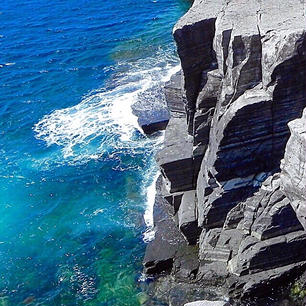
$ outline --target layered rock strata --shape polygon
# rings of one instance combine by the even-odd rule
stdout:
[[[282,187],[284,192],[288,198],[295,211],[300,222],[306,231],[306,131],[305,127],[306,119],[306,110],[304,110],[302,118],[290,122],[289,126],[291,134],[285,151],[285,155],[281,165],[282,170],[281,173],[281,177]]]
[[[158,196],[162,198],[162,205],[157,210],[167,210],[167,223],[157,222],[155,240],[148,245],[144,263],[147,274],[165,271],[175,278],[196,282],[201,286],[223,286],[231,296],[238,298],[249,298],[266,294],[274,287],[293,279],[305,271],[306,265],[306,170],[305,166],[306,142],[306,102],[306,15],[306,1],[294,0],[253,0],[249,1],[235,0],[214,1],[210,0],[196,0],[190,10],[178,21],[173,32],[182,66],[182,72],[173,77],[166,91],[171,117],[166,130],[164,147],[156,157],[162,173],[159,185],[163,191]],[[167,256],[160,256],[158,249],[167,250]]]

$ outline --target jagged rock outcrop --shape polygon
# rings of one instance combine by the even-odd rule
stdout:
[[[197,270],[199,264],[197,260],[197,255],[198,251],[197,247],[189,246],[176,224],[173,216],[175,213],[174,207],[165,199],[166,192],[162,177],[160,176],[157,181],[156,186],[157,191],[155,199],[154,210],[154,220],[155,238],[148,245],[144,260],[145,273],[156,275],[156,274],[164,272],[168,272],[172,269],[177,272],[177,276],[186,279],[190,279],[194,278],[194,274]]]
[[[222,8],[222,1],[214,1],[208,0],[203,6],[204,1],[195,1],[192,7],[178,22],[174,28],[174,38],[177,44],[177,49],[181,60],[181,64],[184,74],[184,85],[186,101],[186,110],[188,127],[188,131],[191,135],[193,132],[195,106],[199,91],[201,87],[202,75],[204,71],[209,70],[216,66],[216,59],[213,47],[213,41],[215,29],[215,22],[218,11]]]
[[[185,264],[184,273],[180,273],[180,264],[173,265],[167,270],[173,277],[182,279],[182,275],[187,275],[186,280],[191,278],[201,286],[220,286],[227,289],[228,294],[236,298],[249,298],[266,294],[269,290],[299,276],[306,268],[306,254],[303,250],[306,243],[306,109],[306,65],[306,5],[304,0],[250,0],[226,0],[222,1],[196,0],[187,14],[180,19],[173,31],[183,71],[174,77],[167,88],[171,117],[166,132],[164,149],[156,156],[162,172],[165,204],[171,207],[173,223],[188,247],[194,245],[196,252],[179,253],[184,262],[192,262],[192,273]],[[178,97],[180,81],[182,81],[182,96]],[[176,262],[178,253],[174,252],[172,263]],[[146,257],[151,253],[149,244]]]
[[[170,119],[169,112],[167,105],[166,98],[160,84],[157,84],[146,90],[137,94],[137,100],[132,106],[132,111],[135,116],[137,116],[138,122],[139,125],[145,134],[149,135],[161,130],[165,129]]]
[[[280,188],[280,179],[278,174],[265,180],[260,190],[230,211],[222,228],[217,228],[202,233],[200,241],[199,253],[201,278],[226,276],[228,282],[233,284],[228,287],[237,295],[242,293],[246,295],[260,288],[262,293],[273,276],[275,282],[287,273],[301,271],[305,268],[306,257],[301,246],[306,244],[306,234],[287,198]]]
[[[183,77],[182,72],[181,70],[171,76],[170,80],[165,84],[164,89],[165,96],[167,103],[169,111],[170,110],[172,118],[173,117],[186,117],[185,106],[184,100],[182,95],[182,91]]]
[[[302,118],[290,122],[289,126],[291,134],[286,149],[284,159],[281,166],[282,169],[281,176],[282,187],[284,192],[288,198],[305,230],[306,230],[306,110],[304,110]]]
[[[186,129],[187,127],[185,118],[171,118],[166,129],[164,143],[164,147],[157,155],[156,159],[158,164],[159,164],[165,180],[171,193],[180,191],[184,191],[194,189],[193,167],[192,150],[192,138],[188,136]]]

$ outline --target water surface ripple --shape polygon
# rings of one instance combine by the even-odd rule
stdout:
[[[144,92],[167,78],[178,63],[171,35],[172,25],[186,10],[189,4],[182,0],[115,0],[111,1],[91,0],[26,0],[6,0],[0,2],[0,192],[0,305],[6,306],[27,305],[55,306],[96,305],[119,305],[136,306],[144,303],[147,297],[139,281],[142,269],[141,262],[145,246],[143,239],[146,229],[145,221],[150,225],[152,196],[152,184],[156,175],[154,153],[160,145],[160,137],[147,138],[139,131],[136,118],[131,114],[130,107]]]

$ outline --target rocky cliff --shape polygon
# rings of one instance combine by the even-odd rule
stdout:
[[[154,220],[156,233],[155,238],[148,246],[144,261],[146,274],[168,273],[172,283],[192,283],[201,288],[205,286],[218,286],[221,293],[242,299],[268,295],[275,286],[283,285],[302,274],[306,268],[306,156],[306,110],[306,90],[305,86],[306,60],[306,5],[304,0],[218,0],[196,0],[190,10],[178,22],[174,28],[173,33],[181,63],[182,71],[173,76],[165,88],[168,106],[171,116],[166,129],[164,147],[157,156],[162,175],[158,181]]]

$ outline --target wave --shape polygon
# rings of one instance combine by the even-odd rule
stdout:
[[[153,240],[155,236],[154,223],[153,210],[155,201],[156,189],[156,183],[160,174],[159,170],[158,172],[157,170],[153,180],[151,184],[147,189],[147,204],[146,209],[144,215],[144,219],[146,226],[146,230],[143,235],[143,241],[147,243]]]
[[[164,133],[160,133],[158,137],[147,137],[143,135],[139,126],[137,117],[132,113],[132,105],[141,106],[138,99],[145,99],[141,102],[152,107],[159,102],[159,96],[152,95],[152,89],[162,88],[162,84],[169,80],[171,76],[181,68],[176,61],[166,61],[162,62],[151,58],[135,62],[132,67],[123,63],[124,67],[117,66],[124,71],[116,72],[108,83],[112,85],[112,89],[103,89],[98,92],[92,92],[77,105],[67,108],[56,110],[42,118],[34,127],[35,137],[44,141],[49,146],[55,145],[60,148],[61,156],[57,157],[57,163],[83,163],[93,159],[98,159],[106,152],[106,158],[112,159],[124,152],[128,154],[143,153],[145,149],[149,152],[155,152],[162,145]],[[159,174],[160,174],[153,159],[144,174],[142,182],[143,194],[146,199],[144,218],[146,229],[143,235],[143,241],[147,243],[154,238],[153,209],[156,191],[155,187]],[[53,161],[47,161],[48,166]],[[153,103],[146,100],[155,100]]]
[[[155,57],[148,59],[142,59],[133,64],[119,63],[117,69],[119,72],[113,74],[112,78],[107,82],[114,88],[110,89],[104,88],[89,94],[77,105],[67,108],[56,110],[42,118],[34,127],[35,137],[45,142],[47,146],[56,145],[60,147],[64,160],[84,160],[93,159],[106,152],[111,152],[115,148],[136,148],[140,145],[135,140],[135,135],[143,133],[139,127],[137,118],[133,113],[131,107],[134,104],[141,98],[141,94],[160,83],[164,82],[169,79],[172,74],[180,68],[172,62],[167,63],[167,58],[162,60],[157,61]],[[149,138],[143,137],[142,141],[151,141]]]

